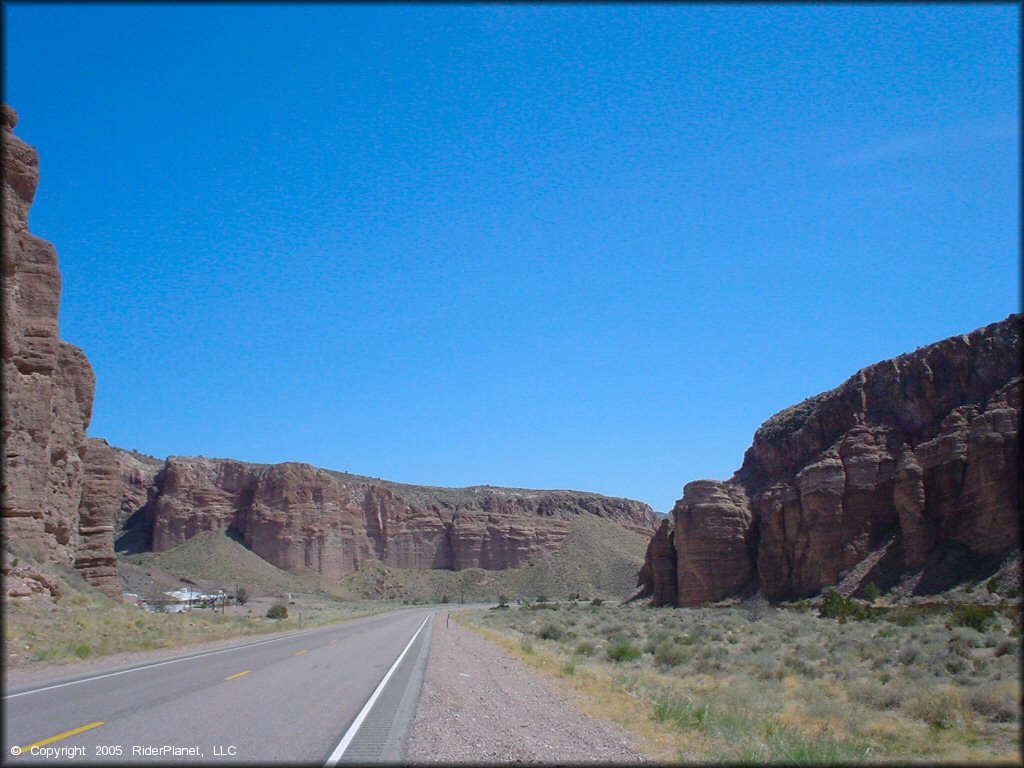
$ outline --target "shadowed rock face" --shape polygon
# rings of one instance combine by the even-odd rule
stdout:
[[[569,534],[571,516],[591,514],[611,519],[628,529],[649,533],[655,528],[653,510],[640,502],[565,491],[529,491],[486,487],[449,489],[409,486],[330,472],[297,462],[266,466],[221,459],[170,457],[157,478],[148,512],[152,527],[152,549],[159,552],[174,547],[201,531],[232,531],[257,554],[280,568],[309,568],[333,579],[355,571],[366,561],[378,560],[397,567],[496,570],[522,566],[536,556],[556,551]]]
[[[811,398],[772,417],[759,428],[738,472],[727,482],[701,481],[688,484],[673,512],[678,605],[694,605],[740,593],[754,578],[765,595],[776,600],[809,596],[835,583],[895,535],[900,569],[909,573],[925,566],[941,546],[957,547],[981,558],[1007,552],[1018,545],[1021,505],[1018,438],[1021,403],[1021,314],[1005,320],[866,368],[835,389]]]
[[[88,510],[86,524],[78,518],[83,488],[83,460],[87,453],[86,432],[91,416],[95,381],[93,371],[82,350],[59,339],[58,321],[61,281],[54,246],[28,231],[28,214],[39,180],[38,152],[12,133],[17,121],[16,112],[3,105],[3,321],[2,332],[3,390],[2,440],[3,444],[2,526],[6,540],[26,546],[51,561],[68,565],[81,563],[87,580],[95,578],[109,591],[109,579],[98,563],[113,557],[113,549],[107,547],[109,521],[100,520],[94,507]]]

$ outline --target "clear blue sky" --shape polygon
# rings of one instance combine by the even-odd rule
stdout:
[[[453,486],[481,484],[580,489],[641,499],[666,512],[689,480],[731,476],[758,425],[780,409],[837,385],[864,366],[1018,311],[1019,7],[1011,5],[331,6],[7,5],[5,99],[21,114],[17,133],[41,152],[42,179],[31,219],[32,231],[56,244],[64,277],[61,336],[85,349],[99,379],[90,435],[158,456],[203,454],[263,462],[298,461],[406,482]]]

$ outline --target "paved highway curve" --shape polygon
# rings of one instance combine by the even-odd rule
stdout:
[[[400,760],[418,695],[434,609],[417,607],[263,640],[247,640],[228,648],[73,680],[4,692],[4,765],[61,761],[65,764],[128,762],[159,763],[283,762],[322,765],[339,761]],[[379,685],[394,667],[387,685]],[[395,662],[406,651],[400,665]]]

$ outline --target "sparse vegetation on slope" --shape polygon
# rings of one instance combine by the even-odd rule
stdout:
[[[590,599],[598,595],[619,599],[631,592],[646,549],[645,536],[624,529],[611,521],[591,517],[572,521],[570,533],[560,549],[552,555],[538,559],[521,568],[496,571],[469,569],[460,571],[399,569],[376,562],[367,563],[335,587],[321,586],[335,594],[352,599],[395,599],[413,602],[462,602],[499,601],[500,597],[529,600],[551,595],[563,600],[571,594]]]
[[[290,592],[314,592],[318,590],[319,576],[300,575],[277,568],[225,533],[215,532],[202,532],[178,546],[160,553],[148,552],[119,556],[119,563],[159,570],[176,576],[220,585],[227,590],[233,590],[235,584],[246,584],[265,591]]]

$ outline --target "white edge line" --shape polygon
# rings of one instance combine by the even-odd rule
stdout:
[[[217,654],[249,648],[259,645],[296,637],[301,634],[313,633],[338,628],[337,625],[290,633],[280,637],[266,639],[228,648],[200,653],[104,674],[7,695],[3,696],[3,700],[96,680],[143,670]]]
[[[336,765],[348,747],[389,680],[429,619],[434,615],[430,614],[425,619],[381,681],[354,720],[351,725],[325,763],[325,768]]]

